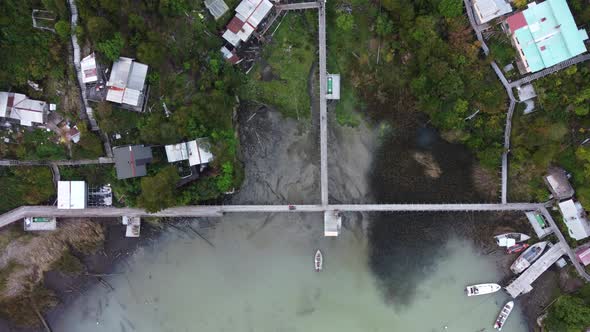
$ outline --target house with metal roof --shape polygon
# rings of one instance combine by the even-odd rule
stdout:
[[[207,164],[213,160],[213,155],[210,151],[210,145],[207,139],[201,138],[192,141],[171,145],[166,145],[165,147],[167,158],[170,163],[181,161],[188,160],[190,166],[194,166]]]
[[[241,60],[237,55],[235,49],[231,50],[229,49],[225,46],[223,46],[220,50],[225,60],[233,64],[237,64],[237,63],[241,62]]]
[[[586,248],[581,248],[575,251],[576,256],[580,262],[581,263],[585,266],[586,266],[590,265],[590,247],[584,247]]]
[[[574,199],[569,199],[558,204],[563,217],[563,219],[568,229],[570,237],[576,240],[584,239],[590,236],[590,225],[588,221],[586,213],[584,209],[580,203],[573,200]]]
[[[12,122],[25,126],[42,125],[46,123],[49,106],[46,102],[30,99],[26,95],[17,93],[5,92],[0,92],[0,117]]]
[[[118,179],[125,179],[137,177],[141,177],[147,175],[147,164],[151,162],[153,158],[151,148],[143,145],[132,145],[113,148],[113,156],[115,160],[115,166]]]
[[[507,18],[505,25],[518,52],[520,60],[518,64],[521,72],[536,72],[572,58],[587,51],[584,41],[588,40],[588,35],[585,29],[578,29],[566,0],[548,0],[538,4],[534,2],[530,3],[527,9],[517,13]]]
[[[491,21],[493,19],[509,13],[513,10],[509,2],[505,0],[474,0],[472,3],[475,14],[477,21],[481,24]]]
[[[242,42],[246,42],[271,10],[274,5],[268,0],[242,0],[236,8],[236,14],[227,26],[227,29],[222,36],[225,40],[235,47],[239,45]]]
[[[147,87],[145,83],[148,69],[147,65],[139,63],[130,58],[121,57],[113,63],[110,77],[107,83],[107,91],[106,100],[119,104],[123,106],[127,105],[129,109],[140,112],[143,111],[144,102],[146,99],[146,93]]]
[[[564,169],[557,167],[552,167],[548,169],[548,174],[544,178],[545,183],[551,192],[554,198],[558,200],[562,200],[571,198],[575,193],[574,189],[570,183],[566,172]]]
[[[204,2],[206,7],[214,18],[216,20],[217,20],[226,13],[229,9],[229,8],[226,3],[222,0],[205,0]]]
[[[57,200],[57,209],[82,209],[86,208],[87,196],[87,187],[85,181],[58,181]]]
[[[96,59],[94,53],[93,53],[82,59],[80,63],[83,82],[86,84],[96,82],[98,81],[98,76]]]

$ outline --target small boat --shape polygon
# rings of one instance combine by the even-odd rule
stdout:
[[[323,256],[320,250],[318,249],[315,254],[314,261],[315,271],[318,272],[322,270],[323,262]]]
[[[501,286],[497,284],[493,283],[488,283],[486,284],[480,284],[469,286],[466,287],[465,291],[468,297],[469,296],[475,296],[494,293],[500,290]]]
[[[519,253],[523,251],[529,247],[530,245],[526,243],[518,243],[506,249],[506,253],[509,254]]]
[[[531,238],[527,235],[522,233],[504,233],[506,234],[501,234],[494,237],[495,240],[498,245],[499,246],[504,247],[508,247],[512,246],[517,243],[526,241]]]
[[[514,301],[508,301],[504,306],[498,316],[496,320],[494,325],[494,329],[496,329],[499,331],[501,331],[508,317],[513,309],[514,305]]]
[[[519,274],[525,270],[536,260],[541,256],[547,246],[548,242],[538,242],[525,250],[517,259],[511,266],[510,268],[515,274]]]

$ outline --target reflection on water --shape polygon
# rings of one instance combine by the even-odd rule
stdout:
[[[199,238],[191,239],[175,231],[166,232],[154,247],[138,251],[127,264],[120,267],[125,274],[108,278],[115,290],[110,292],[98,286],[86,293],[68,309],[62,320],[53,324],[56,331],[253,331],[257,332],[298,331],[442,331],[448,326],[447,331],[478,331],[490,327],[505,298],[501,293],[486,297],[467,298],[463,294],[463,287],[468,283],[494,281],[499,275],[491,258],[477,255],[468,242],[452,238],[440,249],[438,257],[423,280],[416,286],[414,300],[405,305],[390,305],[386,303],[369,268],[366,238],[347,232],[337,239],[321,238],[322,216],[309,214],[275,215],[267,219],[266,215],[227,215],[210,235],[214,248]],[[323,249],[325,259],[324,270],[317,274],[313,268],[313,255],[316,248]],[[525,331],[517,309],[503,331]],[[381,257],[385,260],[416,259],[409,252],[406,257]]]

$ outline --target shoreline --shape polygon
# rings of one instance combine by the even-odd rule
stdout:
[[[312,183],[298,183],[301,177],[311,179],[319,171],[317,163],[313,163],[315,154],[313,148],[314,136],[310,128],[292,119],[285,119],[277,110],[259,110],[241,113],[240,132],[242,143],[242,154],[247,156],[244,161],[246,176],[243,188],[229,198],[231,202],[250,203],[253,198],[271,201],[281,200],[288,201],[295,199],[301,201],[312,200],[319,188]],[[336,140],[341,144],[331,148],[331,157],[329,161],[332,170],[330,184],[336,196],[330,199],[345,200],[373,200],[373,189],[369,180],[370,168],[377,153],[378,147],[385,143],[377,137],[375,127],[363,121],[362,128],[332,127],[329,132],[332,143]],[[164,233],[163,228],[153,228],[145,221],[142,226],[142,236],[138,239],[124,238],[124,227],[116,220],[105,220],[96,221],[107,227],[104,252],[83,258],[85,265],[95,274],[108,274],[119,269],[136,250],[157,240]],[[51,272],[46,275],[45,285],[49,288],[53,288],[61,302],[58,306],[48,312],[46,317],[50,324],[55,322],[67,312],[67,307],[86,291],[100,283],[96,278],[64,276],[57,272]],[[460,231],[458,235],[471,241],[483,253],[493,250],[492,235],[496,231],[498,222],[485,222],[483,227],[470,226]],[[356,234],[359,230],[369,243],[370,239],[366,227],[376,222],[373,215],[361,213],[348,215],[342,226]],[[512,226],[515,218],[511,214],[493,213],[481,214],[488,218],[501,219],[499,223]],[[499,269],[510,264],[508,256],[500,256]],[[284,174],[285,167],[302,169],[296,174]],[[525,314],[529,327],[537,317],[530,317]],[[529,224],[522,222],[518,227],[524,228]],[[36,330],[21,329],[16,331],[28,332]],[[338,182],[355,183],[349,186]],[[273,158],[261,158],[261,156],[273,156]],[[249,118],[253,113],[258,114],[253,118]],[[259,173],[265,169],[273,170],[265,172]],[[334,191],[335,183],[339,187]],[[361,170],[366,169],[366,174]],[[72,288],[78,289],[72,292]]]

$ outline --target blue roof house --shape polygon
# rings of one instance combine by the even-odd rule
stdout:
[[[588,39],[588,35],[585,29],[578,29],[566,0],[548,0],[541,3],[530,3],[527,9],[517,13],[507,18],[506,23],[513,42],[517,49],[525,72],[536,72],[574,57],[587,51],[584,41]]]

